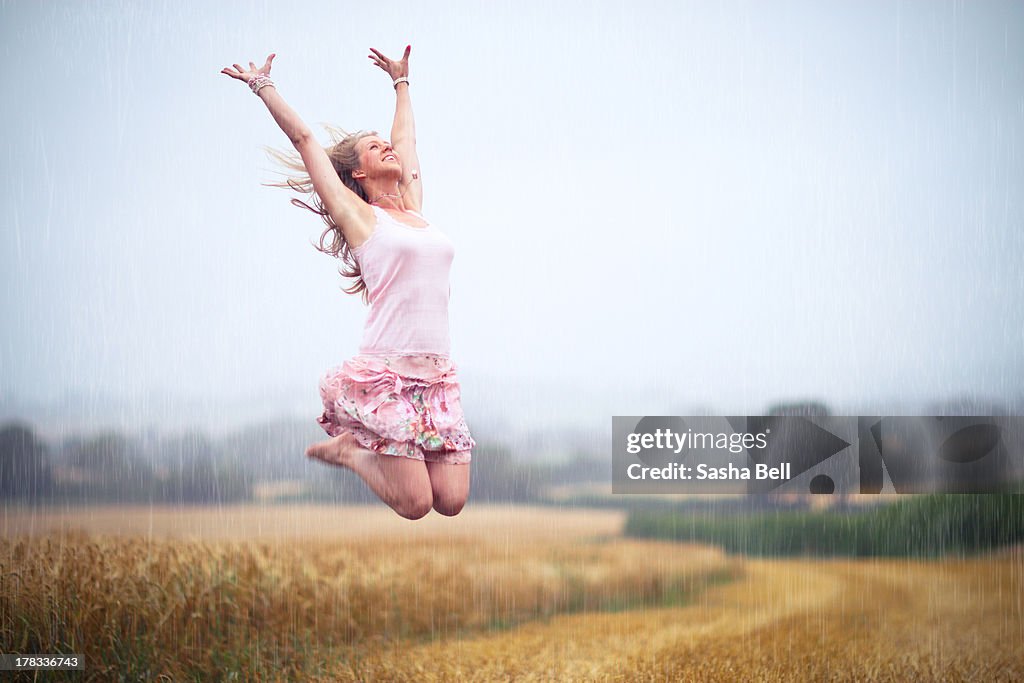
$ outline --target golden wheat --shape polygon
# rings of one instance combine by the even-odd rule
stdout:
[[[125,679],[323,681],[720,681],[743,680],[922,681],[1023,680],[1024,671],[1024,555],[1018,552],[964,560],[888,560],[738,559],[709,548],[617,538],[622,513],[480,506],[458,517],[403,521],[385,509],[364,508],[127,509],[95,509],[46,514],[4,512],[8,535],[0,544],[0,646],[10,653],[85,652],[87,680]]]
[[[354,652],[316,678],[325,681],[639,681],[888,681],[1024,681],[1024,563],[1019,556],[963,560],[921,561],[893,560],[747,560],[741,580],[710,588],[685,607],[641,608],[617,614],[595,612],[561,615],[544,622],[531,622],[507,633],[489,633],[448,643],[429,643],[412,647],[393,644],[370,651]]]
[[[512,537],[496,534],[353,540],[278,539],[264,541],[177,539],[109,535],[68,530],[8,538],[0,542],[0,638],[4,651],[85,653],[88,671],[99,680],[116,672],[145,677],[216,677],[233,670],[243,678],[288,679],[335,667],[337,653],[375,652],[388,644],[448,640],[496,627],[505,627],[583,609],[616,609],[680,601],[722,577],[738,573],[738,563],[711,549],[662,543],[581,537],[554,541],[541,534]]]

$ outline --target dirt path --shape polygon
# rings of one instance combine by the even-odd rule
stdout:
[[[1024,560],[1021,556],[961,561],[841,560],[748,560],[745,578],[710,590],[689,607],[568,615],[480,637],[389,649],[354,658],[330,676],[335,680],[597,681],[734,680],[783,681],[801,680],[972,681],[1023,680],[1024,674]]]

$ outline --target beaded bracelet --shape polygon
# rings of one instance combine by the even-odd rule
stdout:
[[[408,77],[399,77],[393,81],[393,86],[394,84],[395,89],[397,89],[397,85],[402,82],[409,84],[409,80]]]
[[[268,74],[261,73],[254,76],[247,82],[254,95],[258,95],[258,91],[265,86],[272,86],[276,87]]]

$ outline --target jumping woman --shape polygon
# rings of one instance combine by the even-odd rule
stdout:
[[[299,156],[276,154],[278,159],[302,175],[274,185],[310,193],[316,209],[296,199],[291,201],[320,215],[327,225],[317,249],[341,259],[348,268],[340,273],[356,280],[346,293],[359,293],[370,308],[358,354],[323,375],[318,386],[325,410],[317,421],[331,438],[307,448],[307,457],[355,471],[382,500],[404,518],[419,519],[432,509],[451,517],[461,511],[469,495],[471,451],[475,444],[463,415],[456,364],[451,360],[448,323],[449,273],[455,250],[450,240],[421,215],[422,191],[408,78],[408,60],[411,48],[407,46],[402,59],[395,62],[371,47],[371,61],[391,76],[396,93],[396,107],[390,142],[369,131],[334,136],[333,144],[325,149],[278,92],[270,76],[273,53],[262,67],[233,65],[221,72],[244,82],[263,101]],[[332,246],[322,248],[327,235],[332,235]]]

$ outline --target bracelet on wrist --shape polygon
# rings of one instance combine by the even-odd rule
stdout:
[[[276,87],[273,81],[268,74],[262,73],[254,76],[247,81],[247,83],[254,94],[257,95],[260,89],[266,86],[271,86]]]
[[[403,82],[407,84],[408,86],[409,82],[409,81],[408,77],[399,77],[393,81],[393,85],[396,90],[397,90],[397,88],[398,84]]]

